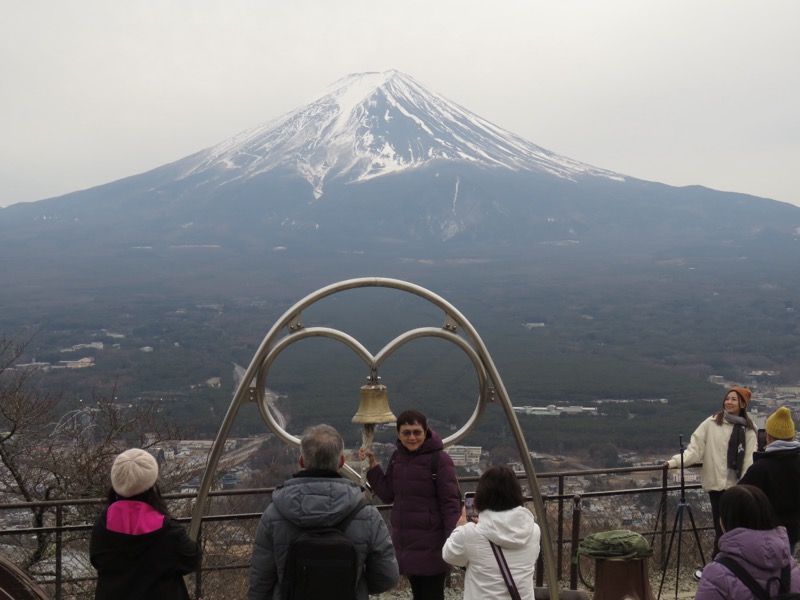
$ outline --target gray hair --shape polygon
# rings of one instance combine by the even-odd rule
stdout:
[[[343,454],[344,446],[343,439],[336,429],[326,423],[308,428],[301,437],[301,454],[303,458],[305,469],[312,470],[312,469],[338,471],[340,458]]]

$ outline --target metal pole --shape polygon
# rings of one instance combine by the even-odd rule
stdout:
[[[572,531],[571,540],[571,553],[570,580],[569,589],[573,590],[577,590],[578,570],[578,554],[577,552],[580,538],[581,502],[581,496],[577,494],[573,497]]]
[[[59,504],[56,509],[56,547],[55,568],[56,572],[55,583],[55,600],[61,600],[63,591],[63,567],[62,563],[63,543],[62,531],[63,529],[63,505]]]
[[[209,492],[227,438],[241,406],[255,397],[263,419],[277,437],[295,447],[299,447],[299,439],[284,430],[265,405],[264,396],[266,377],[272,362],[280,351],[299,340],[311,337],[327,337],[341,342],[355,352],[373,371],[396,350],[408,342],[421,337],[436,336],[455,343],[466,353],[475,367],[479,382],[479,398],[475,411],[460,430],[443,440],[445,447],[456,443],[467,436],[477,424],[488,402],[498,402],[504,411],[520,454],[534,506],[534,511],[541,526],[541,543],[551,600],[558,600],[558,577],[546,512],[530,454],[510,399],[499,374],[483,342],[472,325],[456,308],[439,296],[422,287],[396,279],[369,277],[347,280],[319,289],[292,306],[272,327],[262,342],[239,384],[210,452],[194,509],[190,529],[190,537],[197,539]],[[392,340],[374,357],[357,340],[337,330],[320,327],[305,329],[301,317],[302,311],[317,301],[339,292],[363,287],[378,287],[394,289],[413,294],[430,302],[444,311],[446,320],[441,328],[422,328],[409,331]],[[345,475],[358,481],[360,475],[350,469]],[[285,328],[285,337],[278,339]]]
[[[564,540],[564,478],[559,476],[558,501],[558,521],[557,544],[557,571],[559,579],[562,577],[563,554]]]

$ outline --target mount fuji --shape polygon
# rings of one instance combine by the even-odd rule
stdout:
[[[800,208],[782,202],[695,186],[678,188],[623,175],[555,154],[494,125],[396,71],[348,75],[304,106],[202,151],[144,173],[71,194],[0,209],[0,333],[48,327],[34,345],[37,360],[62,361],[62,349],[116,332],[127,336],[117,349],[99,354],[92,381],[106,383],[122,376],[131,390],[165,390],[219,376],[231,355],[247,361],[270,319],[312,290],[351,277],[380,276],[407,280],[440,293],[460,306],[499,354],[514,396],[577,402],[583,397],[666,397],[707,385],[706,376],[720,373],[733,380],[749,370],[773,370],[789,381],[800,379],[800,277]],[[397,328],[406,308],[371,298],[330,307],[355,312],[352,325],[372,329],[363,317],[384,310],[379,328]],[[433,372],[448,398],[455,378],[445,374],[436,348],[432,356],[396,379],[418,381],[419,370]],[[301,382],[340,376],[320,353],[312,370],[296,377]],[[72,369],[62,373],[66,387],[77,377]]]
[[[298,258],[305,271],[334,257],[345,275],[392,272],[400,263],[448,260],[469,261],[511,260],[524,265],[537,261],[603,260],[612,263],[623,261],[686,260],[690,256],[742,256],[777,248],[796,254],[800,208],[771,200],[699,187],[677,188],[625,176],[558,155],[502,129],[396,71],[350,75],[332,85],[315,100],[295,110],[202,151],[147,172],[65,196],[0,208],[0,253],[16,258],[4,264],[18,276],[37,281],[50,270],[59,278],[87,280],[102,273],[111,278],[123,272],[177,282],[193,270],[245,273]]]
[[[396,71],[349,75],[332,86],[317,100],[260,127],[250,130],[181,162],[184,178],[200,175],[219,185],[248,179],[281,167],[296,171],[309,183],[317,200],[323,195],[326,183],[356,183],[441,162],[463,162],[472,166],[520,171],[537,171],[568,179],[588,175],[624,180],[621,176],[552,153],[493,125],[480,117],[423,87],[410,77]]]

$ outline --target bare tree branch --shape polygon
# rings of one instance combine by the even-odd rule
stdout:
[[[66,406],[61,394],[40,387],[35,369],[14,367],[31,341],[2,337],[0,341],[0,497],[6,501],[34,502],[62,498],[87,497],[104,497],[107,492],[110,467],[116,455],[130,447],[154,449],[172,441],[183,439],[185,435],[175,423],[163,418],[156,404],[118,403],[116,385],[105,394],[93,392],[91,401],[74,406]],[[36,535],[35,547],[27,550],[26,568],[48,557],[52,549],[51,534],[41,532]],[[164,468],[161,477],[166,492],[189,477],[173,463]],[[53,515],[43,507],[30,508],[31,526],[44,527]]]

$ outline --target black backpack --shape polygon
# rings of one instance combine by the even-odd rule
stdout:
[[[791,580],[791,565],[786,565],[781,569],[780,578],[776,577],[771,578],[767,583],[766,589],[761,587],[757,581],[752,577],[748,571],[732,558],[725,556],[721,556],[713,559],[727,568],[741,581],[751,590],[757,600],[800,600],[800,593],[794,592],[790,592]],[[769,591],[770,585],[773,579],[778,581],[779,585],[779,592],[775,595],[770,595]]]
[[[344,531],[353,518],[369,503],[363,497],[356,507],[336,526],[302,528],[300,534],[289,545],[281,583],[281,596],[283,600],[316,600],[322,598],[329,600],[356,600],[356,586],[359,579],[358,554],[355,544],[345,536]]]

